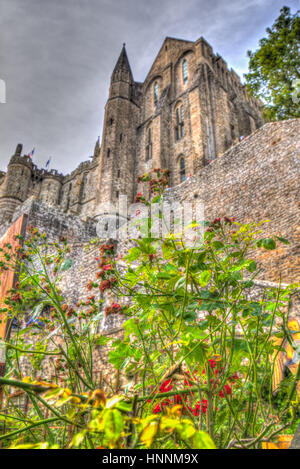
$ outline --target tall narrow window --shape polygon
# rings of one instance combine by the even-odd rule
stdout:
[[[175,116],[175,140],[178,140],[184,137],[185,133],[184,124],[184,109],[183,105],[176,107]]]
[[[159,91],[158,83],[156,81],[154,84],[154,104],[156,105],[158,101],[158,97]]]
[[[120,168],[117,173],[117,177],[120,178]]]
[[[184,157],[182,157],[181,156],[179,165],[180,167],[180,182],[183,182],[186,178],[185,161]]]
[[[186,59],[184,59],[182,63],[182,69],[183,83],[186,84],[188,80],[188,68]]]
[[[178,140],[180,139],[180,132],[179,134],[180,124],[179,110],[177,107],[176,112],[176,118],[175,135],[175,139]]]
[[[184,108],[185,107],[181,106],[180,111],[181,122],[180,123],[181,133],[181,137],[184,137],[185,133],[184,126]]]
[[[152,158],[152,141],[151,132],[151,128],[149,128],[148,131],[147,135],[146,152],[146,161],[147,161]]]
[[[107,152],[107,158],[111,157],[110,156],[110,150],[108,147]]]

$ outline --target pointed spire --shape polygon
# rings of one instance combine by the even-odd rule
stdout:
[[[116,82],[123,81],[129,83],[133,82],[133,78],[131,70],[126,51],[125,43],[123,43],[122,51],[121,52],[119,57],[112,74],[111,78],[111,82]]]
[[[100,151],[100,146],[99,139],[100,141],[100,136],[99,136],[96,142],[94,150],[94,158],[97,157]]]

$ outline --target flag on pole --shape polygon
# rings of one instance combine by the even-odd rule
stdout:
[[[46,168],[48,168],[48,165],[49,167],[51,160],[51,156],[46,163]]]
[[[29,158],[33,158],[32,157],[35,151],[35,147],[34,147],[31,152],[27,155]]]

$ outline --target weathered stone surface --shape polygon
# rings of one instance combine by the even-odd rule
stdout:
[[[0,223],[10,222],[18,206],[32,196],[50,206],[55,206],[65,213],[74,214],[85,220],[104,212],[103,203],[116,203],[122,194],[126,195],[130,204],[136,192],[144,189],[135,182],[138,175],[156,167],[170,168],[170,185],[175,186],[181,181],[180,170],[180,160],[184,159],[185,168],[183,177],[189,174],[194,174],[229,148],[232,142],[252,132],[263,124],[260,103],[247,95],[245,88],[233,70],[229,70],[226,63],[218,54],[214,54],[210,45],[202,38],[194,42],[171,38],[166,38],[144,82],[135,83],[124,46],[112,74],[108,100],[106,104],[101,146],[97,140],[93,156],[66,177],[54,170],[39,169],[26,154],[22,156],[22,144],[18,145],[10,161],[6,175],[0,172]]]
[[[88,296],[86,284],[95,278],[98,245],[85,246],[96,236],[95,216],[103,211],[102,202],[117,202],[120,195],[125,194],[131,203],[135,193],[145,189],[136,183],[136,176],[156,167],[170,168],[170,187],[165,198],[182,202],[204,203],[206,220],[224,216],[234,217],[240,222],[272,220],[262,228],[265,236],[276,235],[288,238],[290,245],[279,244],[277,250],[256,252],[255,256],[262,270],[253,294],[258,295],[262,289],[275,286],[272,282],[290,283],[300,280],[299,251],[299,149],[300,119],[262,125],[260,105],[246,94],[245,89],[236,75],[202,38],[195,42],[167,38],[143,83],[134,82],[125,49],[124,48],[112,76],[109,97],[106,107],[101,148],[98,141],[91,161],[83,162],[70,175],[64,176],[56,172],[38,169],[27,156],[21,156],[23,146],[19,144],[9,164],[7,174],[0,173],[0,236],[5,233],[10,223],[24,213],[28,214],[28,222],[47,234],[52,241],[66,235],[71,248],[72,266],[65,274],[59,286],[67,303],[73,306]],[[106,334],[121,335],[122,317],[116,315],[100,322],[97,329]],[[107,356],[108,348],[101,352],[95,349],[95,361],[100,383],[105,373],[109,376]],[[184,117],[184,136],[180,120],[181,138],[176,140],[177,108],[180,114],[182,106]],[[183,156],[185,163],[185,181],[181,183],[179,163]],[[131,244],[123,240],[117,247],[119,253],[124,253]],[[183,62],[187,61],[188,81],[183,83]],[[298,314],[300,306],[294,302],[291,313]],[[155,83],[159,92],[155,103],[154,97]],[[104,298],[108,304],[112,300],[108,295]],[[118,381],[118,376],[112,376],[111,380]],[[250,135],[238,143],[240,137]],[[148,145],[150,159],[146,159]],[[151,141],[147,140],[151,129]]]
[[[220,157],[202,169],[197,174],[168,192],[168,197],[182,202],[187,201],[204,204],[205,214],[206,219],[224,216],[234,217],[241,223],[266,220],[271,220],[262,227],[265,236],[272,235],[277,235],[288,239],[291,244],[287,246],[278,242],[278,248],[273,251],[260,250],[256,252],[256,258],[262,270],[261,278],[271,281],[279,281],[280,275],[282,281],[288,283],[300,280],[300,259],[299,252],[300,232],[299,189],[300,163],[299,159],[300,137],[300,119],[266,124],[246,139],[234,146]]]

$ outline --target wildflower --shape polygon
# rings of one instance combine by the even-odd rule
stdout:
[[[116,303],[112,304],[111,308],[114,313],[116,313],[120,311],[121,309],[121,308],[120,304]]]
[[[206,413],[207,409],[207,401],[206,399],[202,399],[202,403],[201,405],[199,400],[195,405],[195,407],[193,413],[195,416],[199,416],[200,415],[200,411],[204,414]]]
[[[212,359],[210,359],[208,360],[211,368],[213,369],[215,368],[217,363],[216,360]]]
[[[86,287],[89,291],[92,290],[93,286],[93,283],[91,279],[86,286]]]
[[[99,287],[101,292],[103,293],[106,290],[111,288],[111,281],[107,279],[108,280],[104,280],[101,282]]]
[[[170,391],[172,388],[173,387],[171,383],[171,379],[166,380],[162,385],[161,385],[159,389],[161,393]]]
[[[154,408],[153,411],[154,414],[158,413],[162,411],[161,406],[162,405],[158,403]]]
[[[15,302],[20,303],[22,302],[22,298],[20,294],[18,293],[17,293],[11,297],[10,300]]]

